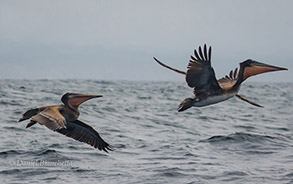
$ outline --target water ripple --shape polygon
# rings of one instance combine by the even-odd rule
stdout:
[[[178,104],[184,99],[193,95],[192,89],[188,88],[184,82],[142,82],[120,81],[77,80],[0,80],[0,151],[0,183],[91,183],[99,181],[99,183],[224,183],[292,183],[293,135],[293,127],[292,123],[293,115],[293,83],[244,83],[239,94],[266,107],[257,108],[237,99],[233,98],[221,103],[201,108],[192,108],[181,113],[177,112]],[[80,106],[80,119],[89,123],[98,131],[101,136],[116,149],[107,154],[87,145],[51,131],[40,124],[26,130],[25,123],[16,123],[18,119],[24,111],[37,106],[60,104],[61,95],[67,92],[75,92],[95,94],[104,94],[103,98],[88,101]],[[39,165],[24,165],[20,166],[14,163],[21,162],[43,161],[50,162],[69,161],[72,165],[44,167]]]

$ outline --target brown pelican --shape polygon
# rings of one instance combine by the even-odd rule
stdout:
[[[263,107],[262,106],[248,100],[241,96],[237,94],[240,88],[242,82],[251,76],[263,73],[268,72],[283,70],[289,70],[286,68],[278,67],[266,64],[250,59],[244,60],[246,61],[240,63],[240,69],[236,68],[235,71],[231,70],[230,74],[218,80],[216,79],[214,70],[211,66],[211,46],[208,51],[205,43],[203,50],[199,46],[198,52],[194,50],[195,57],[191,55],[191,59],[189,62],[187,72],[181,71],[166,65],[154,57],[154,60],[163,66],[180,74],[184,74],[188,86],[194,89],[194,97],[190,98],[186,98],[178,107],[178,112],[183,111],[193,106],[198,107],[206,106],[220,102],[228,99],[235,96],[242,100],[259,107]]]
[[[62,96],[61,100],[65,105],[47,106],[40,107],[33,109],[29,110],[23,114],[23,117],[18,121],[20,122],[31,118],[30,122],[27,124],[26,128],[30,127],[37,123],[44,125],[51,130],[55,131],[79,141],[86,143],[100,150],[104,150],[105,152],[109,152],[106,150],[112,150],[110,145],[103,140],[100,136],[98,132],[90,125],[86,123],[79,120],[78,119],[80,113],[78,109],[79,105],[88,100],[94,98],[102,97],[102,95],[92,95],[71,93],[67,93]]]

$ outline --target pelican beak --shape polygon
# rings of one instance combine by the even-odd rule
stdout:
[[[103,95],[97,95],[83,94],[74,94],[74,98],[94,98],[103,97]]]
[[[103,95],[96,95],[82,94],[74,94],[72,98],[75,98],[83,102],[90,99],[95,98],[103,97]]]
[[[285,70],[289,70],[287,68],[279,67],[271,65],[270,65],[256,61],[253,61],[250,63],[250,67],[256,68],[257,69],[263,72],[259,72],[261,73],[273,71]]]
[[[69,95],[68,98],[68,104],[70,104],[72,106],[78,106],[82,103],[93,98],[96,98],[103,97],[103,95],[95,95],[83,94],[79,94],[73,93]]]
[[[252,76],[257,75],[263,73],[277,71],[284,70],[288,70],[287,68],[279,67],[271,65],[270,65],[256,61],[249,59],[244,62],[240,63],[240,65],[245,65],[243,76],[243,81],[249,77]]]

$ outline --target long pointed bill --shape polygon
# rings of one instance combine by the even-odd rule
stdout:
[[[251,76],[257,75],[263,73],[277,71],[284,70],[288,70],[287,68],[279,67],[262,63],[261,62],[253,61],[250,65],[250,66],[245,67],[244,71],[244,75],[243,76],[244,80]]]
[[[82,103],[93,98],[96,98],[103,97],[103,95],[96,95],[80,94],[73,94],[69,96],[68,99],[68,104],[72,106],[78,106]]]

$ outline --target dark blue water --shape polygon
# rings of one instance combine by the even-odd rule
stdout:
[[[192,89],[187,88],[185,83],[175,82],[145,82],[77,80],[0,80],[0,183],[136,183],[293,183],[293,83],[245,83],[240,90],[240,94],[264,106],[266,108],[257,108],[235,98],[215,105],[201,108],[192,108],[181,113],[176,110],[179,103],[186,97],[192,96]],[[94,99],[86,102],[80,108],[81,113],[80,119],[91,124],[100,134],[104,139],[115,147],[115,151],[108,154],[95,149],[89,146],[52,131],[41,125],[36,125],[28,129],[24,128],[28,122],[17,122],[23,112],[33,107],[60,104],[60,97],[66,92],[75,92],[95,94],[103,94],[104,98]]]

